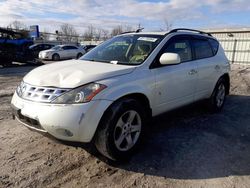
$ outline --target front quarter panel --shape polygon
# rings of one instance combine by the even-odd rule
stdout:
[[[142,70],[137,68],[134,72],[120,76],[115,77],[104,80],[97,82],[105,85],[108,87],[99,95],[95,97],[98,99],[108,100],[111,101],[115,101],[127,95],[134,94],[142,94],[146,96],[148,98],[151,108],[154,106],[155,88],[155,79],[153,74],[151,70],[147,69]]]

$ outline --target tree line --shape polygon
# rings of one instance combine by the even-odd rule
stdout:
[[[40,31],[40,39],[45,40],[49,40],[52,38],[55,40],[69,42],[78,42],[81,40],[87,41],[91,41],[93,40],[98,41],[107,40],[107,39],[125,32],[134,31],[141,28],[141,27],[140,23],[136,28],[129,25],[117,25],[110,29],[97,28],[92,25],[89,25],[82,34],[78,32],[77,31],[73,25],[66,23],[65,23],[61,25],[60,26],[58,30],[57,29],[54,33],[48,32],[46,28],[42,31]],[[19,21],[13,21],[6,27],[22,33],[23,33],[23,35],[28,37],[29,35],[29,27],[23,23]],[[163,28],[158,29],[160,30],[170,30],[174,24],[170,23],[167,19],[163,19],[164,24]]]

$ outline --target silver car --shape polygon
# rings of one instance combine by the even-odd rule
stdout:
[[[48,50],[41,51],[39,54],[39,59],[58,61],[62,59],[70,59],[74,58],[78,59],[79,58],[84,54],[87,52],[83,49],[83,48],[72,45],[58,45]]]

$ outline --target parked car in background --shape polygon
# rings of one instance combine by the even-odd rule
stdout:
[[[73,60],[41,66],[28,73],[18,87],[12,99],[13,111],[18,120],[31,129],[50,134],[59,139],[70,141],[93,142],[100,153],[112,160],[119,160],[129,158],[141,141],[150,118],[166,112],[200,100],[206,100],[211,110],[217,112],[222,110],[226,97],[230,89],[230,80],[229,76],[230,66],[223,49],[217,40],[209,34],[200,31],[185,29],[176,29],[166,33],[128,33],[117,36],[101,44],[97,47],[84,55],[78,60]]]
[[[29,46],[29,49],[32,54],[33,54],[34,58],[38,58],[40,51],[46,50],[50,49],[56,45],[51,44],[43,43],[41,44],[36,44]]]
[[[98,45],[86,45],[82,47],[84,48],[83,49],[87,52],[91,50],[97,46]]]
[[[39,54],[39,59],[58,61],[64,59],[70,59],[74,58],[78,59],[79,58],[84,54],[87,52],[83,49],[83,48],[72,45],[58,45],[48,50],[41,51]]]

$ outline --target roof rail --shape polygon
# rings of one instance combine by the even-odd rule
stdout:
[[[134,31],[128,31],[120,33],[120,34],[133,33],[137,33],[141,32],[144,28],[140,28]]]
[[[181,28],[178,28],[174,29],[167,33],[168,34],[180,31],[189,31],[196,32],[201,34],[205,34],[209,36],[213,36],[209,33],[208,33],[198,30],[191,29]]]
[[[144,28],[139,28],[134,32],[138,33],[141,32]]]
[[[128,33],[135,33],[135,31],[125,31],[127,32],[123,32],[117,35],[120,35]]]

